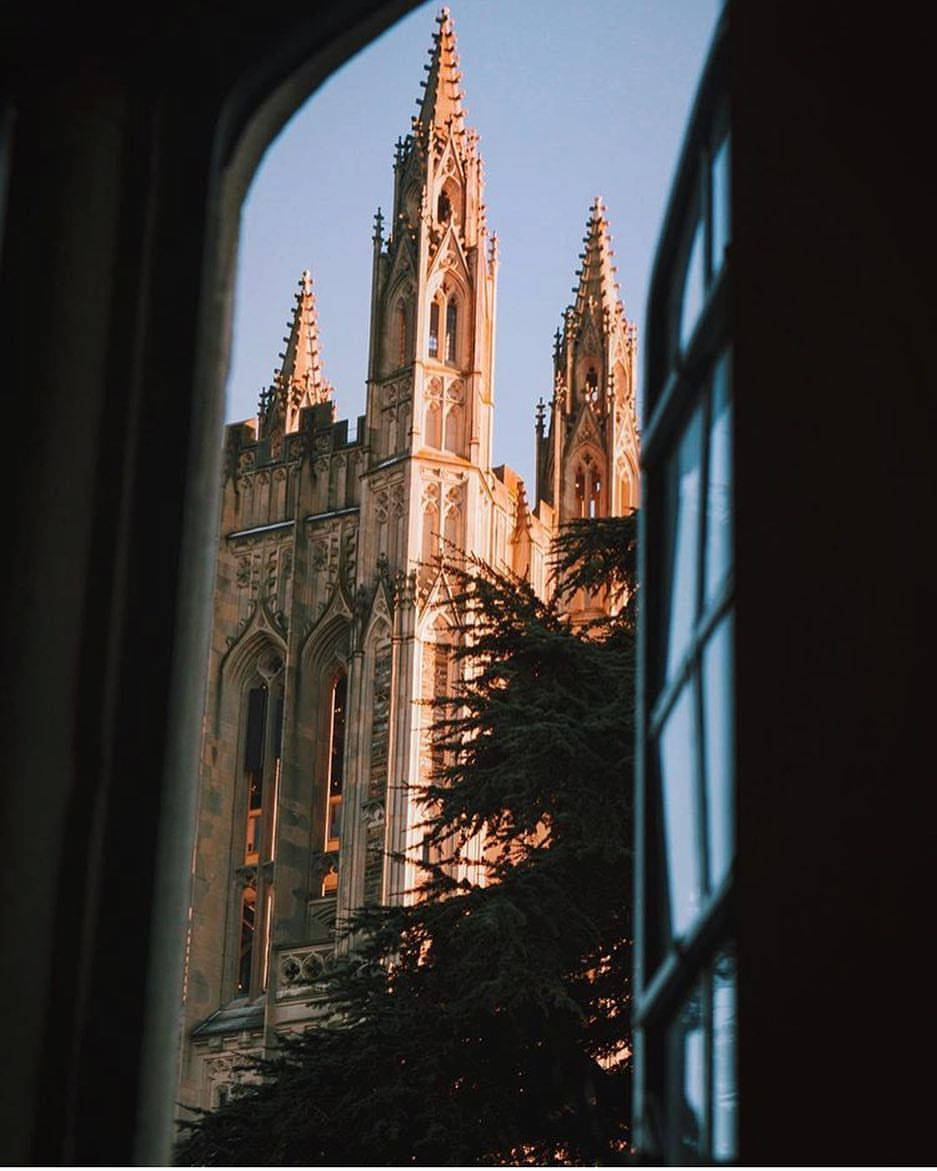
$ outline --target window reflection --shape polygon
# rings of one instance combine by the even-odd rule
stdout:
[[[712,266],[714,277],[722,267],[726,247],[731,239],[730,210],[730,147],[729,138],[725,137],[722,141],[713,159],[711,184],[712,212]]]
[[[731,409],[728,385],[728,357],[724,354],[719,360],[713,375],[712,402],[709,433],[709,449],[707,482],[705,559],[705,598],[707,602],[713,600],[731,564],[732,550],[732,465],[731,442]]]
[[[702,887],[702,872],[700,855],[696,793],[696,762],[694,722],[690,687],[685,687],[677,701],[662,733],[660,754],[662,799],[667,865],[667,879],[672,933],[679,936],[691,925],[699,910]]]
[[[731,952],[726,952],[717,957],[713,971],[712,1030],[712,1155],[715,1162],[729,1162],[737,1157],[736,1016],[737,1009],[735,960]]]
[[[670,582],[670,590],[667,647],[667,677],[673,675],[687,646],[696,614],[696,601],[698,574],[698,540],[700,496],[701,413],[698,408],[692,417],[669,468],[670,527],[667,569],[664,580]]]
[[[703,729],[710,889],[717,887],[729,870],[734,851],[734,802],[732,621],[731,616],[722,621],[705,647],[703,658]]]
[[[705,293],[705,279],[704,226],[702,221],[697,221],[687,266],[681,306],[679,341],[681,349],[685,348],[689,341],[703,305]]]
[[[705,1039],[701,989],[697,986],[682,1007],[671,1028],[668,1045],[670,1070],[668,1112],[673,1161],[677,1163],[697,1162],[703,1150],[705,1123]]]

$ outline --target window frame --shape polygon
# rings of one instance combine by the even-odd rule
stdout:
[[[699,1149],[690,1156],[704,1162],[712,1158],[714,1037],[710,1024],[713,972],[720,953],[735,947],[733,910],[734,854],[719,882],[710,886],[706,808],[703,656],[720,624],[734,613],[735,586],[734,555],[719,587],[706,597],[706,532],[716,375],[723,360],[732,404],[732,343],[729,318],[730,248],[713,258],[713,162],[729,141],[727,27],[724,14],[716,30],[680,155],[655,262],[648,304],[648,359],[645,375],[645,424],[642,446],[642,497],[639,574],[643,585],[642,617],[639,624],[635,817],[634,1117],[636,1146],[643,1157],[680,1161],[677,1129],[666,1119],[672,1029],[695,987],[703,992],[704,1120]],[[670,929],[669,874],[660,766],[661,736],[671,715],[684,695],[690,701],[693,813],[691,828],[700,868],[700,899],[689,925],[677,936]],[[698,411],[700,431],[692,623],[672,671],[664,659],[670,634],[666,534],[677,513],[671,493],[671,463]],[[699,226],[702,230],[702,284],[699,309],[689,325],[684,317]],[[733,783],[737,787],[734,740],[728,745]],[[735,1109],[735,1155],[737,1159],[738,1114]],[[737,803],[734,789],[730,796],[733,819]],[[734,675],[734,645],[730,643],[730,665]]]

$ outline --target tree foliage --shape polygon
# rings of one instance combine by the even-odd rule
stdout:
[[[627,1144],[631,874],[631,775],[633,740],[635,517],[571,525],[557,543],[555,596],[542,602],[526,581],[475,561],[445,567],[453,592],[453,641],[464,671],[454,695],[435,700],[435,775],[419,794],[426,815],[422,899],[410,905],[362,909],[347,926],[350,950],[336,960],[322,989],[330,1024],[282,1042],[274,1059],[259,1064],[260,1081],[190,1127],[177,1150],[177,1162],[205,1165],[432,1164],[436,1165],[618,1163]],[[620,603],[616,615],[577,628],[562,605],[578,589],[612,591]]]

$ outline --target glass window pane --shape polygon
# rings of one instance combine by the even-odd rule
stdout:
[[[705,599],[710,602],[722,584],[732,561],[732,537],[733,481],[731,439],[732,424],[729,391],[729,363],[727,355],[723,355],[716,365],[713,376],[712,405],[709,434],[709,461],[707,483]]]
[[[668,471],[668,536],[665,555],[664,582],[670,583],[665,629],[667,633],[666,676],[673,675],[686,648],[695,621],[698,574],[698,544],[700,493],[701,412],[697,408],[671,461]]]
[[[698,986],[683,1004],[669,1031],[668,1046],[667,1124],[671,1162],[681,1164],[698,1162],[703,1153],[705,1108],[705,1039],[701,992]]]
[[[702,697],[706,804],[707,812],[707,839],[709,858],[710,888],[717,886],[728,872],[734,852],[734,702],[733,689],[732,618],[729,614],[717,627],[705,646],[702,658]]]
[[[705,290],[704,253],[704,233],[702,221],[698,221],[695,229],[685,276],[681,306],[679,339],[681,350],[687,346],[703,305]]]
[[[712,198],[712,264],[714,277],[723,265],[725,248],[731,240],[730,187],[730,145],[728,135],[720,145],[713,160],[711,184]]]
[[[688,686],[683,689],[664,727],[660,740],[660,768],[667,879],[672,934],[682,935],[695,919],[700,906],[702,890],[702,868],[700,859],[697,790],[697,752],[693,713],[692,688]]]
[[[721,1163],[734,1161],[737,1157],[736,1008],[736,973],[734,956],[727,952],[717,957],[713,971],[712,1042],[712,1155],[715,1162]]]

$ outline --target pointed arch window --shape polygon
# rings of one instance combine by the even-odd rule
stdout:
[[[327,768],[328,790],[325,840],[326,850],[338,850],[341,832],[341,821],[344,775],[344,758],[347,710],[347,676],[341,671],[334,679],[331,689],[330,704],[328,770]]]
[[[430,357],[438,357],[439,345],[440,308],[438,301],[433,301],[430,306],[428,352]]]
[[[594,470],[591,477],[591,487],[588,506],[589,510],[589,517],[594,518],[600,514],[600,504],[602,485],[600,472]]]
[[[584,517],[586,514],[586,507],[585,503],[586,493],[586,481],[585,472],[581,465],[577,469],[575,477],[575,492],[579,517]]]
[[[448,194],[443,190],[439,196],[437,204],[437,220],[440,225],[448,224],[452,216],[452,206]]]
[[[256,908],[257,903],[256,880],[252,878],[242,891],[241,903],[240,934],[238,961],[237,992],[245,995],[250,992],[253,966],[257,923]]]
[[[448,302],[446,310],[446,361],[454,364],[457,360],[458,307],[455,297],[451,297]]]
[[[267,970],[266,948],[270,932],[272,912],[271,892],[259,889],[261,863],[274,860],[276,840],[276,817],[280,772],[283,714],[282,661],[276,653],[269,653],[258,663],[254,684],[246,691],[244,702],[241,783],[244,823],[243,854],[234,860],[244,878],[241,890],[236,942],[232,941],[236,951],[235,994],[248,995],[265,989]]]
[[[407,355],[407,312],[403,300],[397,302],[395,313],[394,328],[396,352],[395,356],[397,367],[402,366],[406,363]]]

